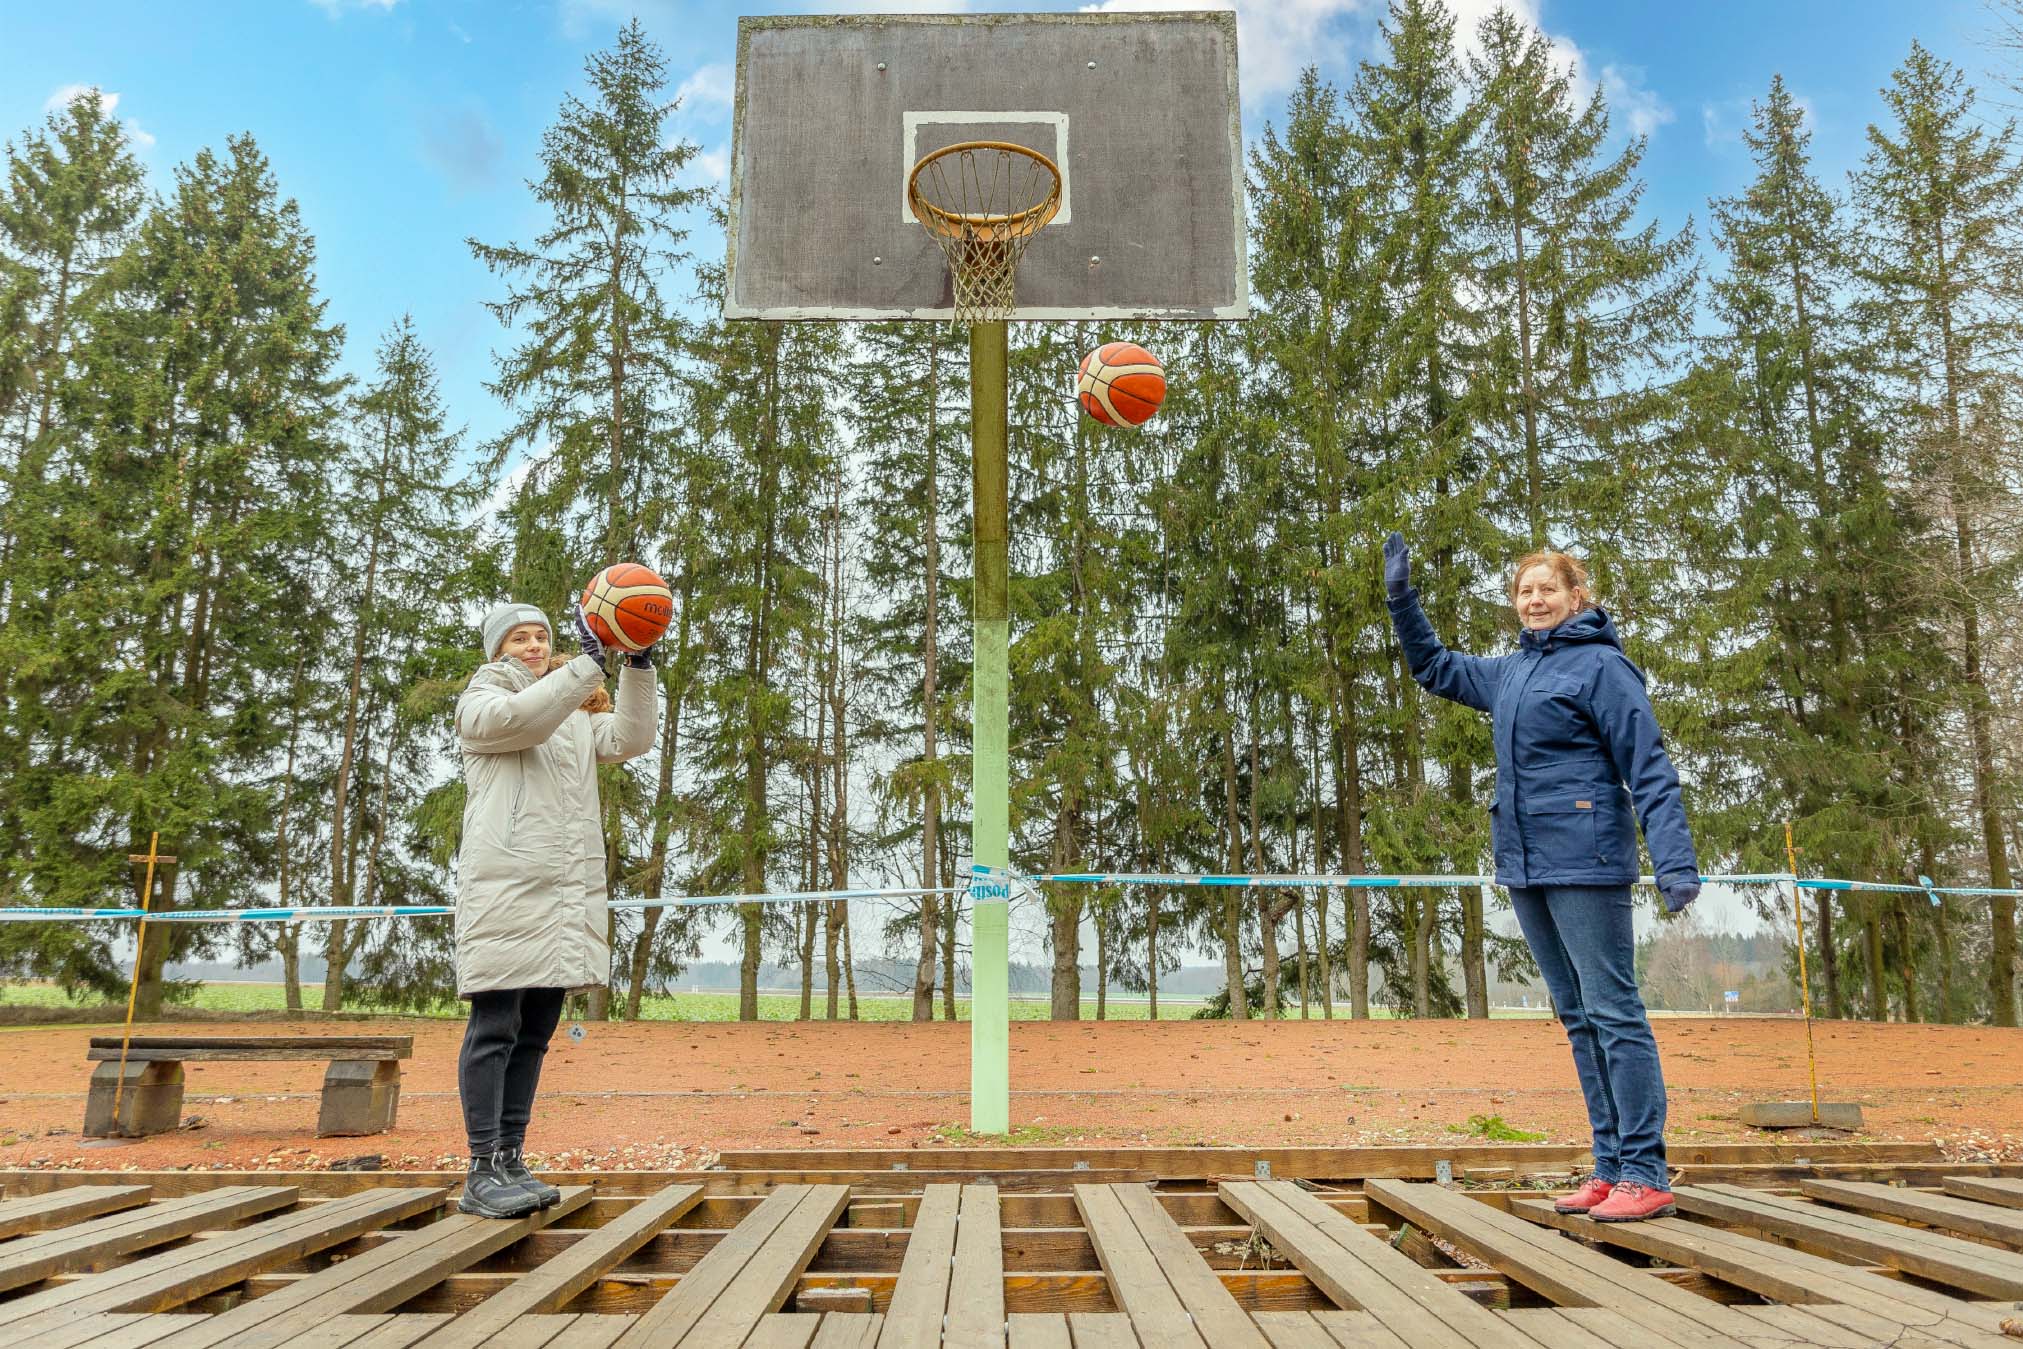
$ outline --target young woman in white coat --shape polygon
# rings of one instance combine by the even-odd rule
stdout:
[[[659,701],[649,652],[625,655],[613,711],[590,712],[583,705],[606,681],[605,652],[578,612],[575,623],[583,652],[549,674],[552,629],[538,607],[508,603],[492,607],[481,625],[487,663],[476,671],[456,704],[456,724],[467,787],[459,861],[455,927],[458,992],[472,1004],[459,1062],[459,1082],[470,1160],[460,1210],[486,1217],[515,1218],[557,1201],[560,1192],[536,1180],[521,1154],[545,1055],[568,991],[605,986],[609,976],[605,866],[596,766],[634,758],[653,746]]]

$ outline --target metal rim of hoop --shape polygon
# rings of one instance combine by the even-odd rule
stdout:
[[[941,249],[950,267],[956,322],[973,323],[1006,319],[1013,308],[1016,267],[1029,241],[1060,211],[1062,183],[1059,167],[1043,153],[1009,141],[972,141],[952,144],[923,156],[914,166],[907,181],[907,200],[917,220]],[[1013,210],[1014,162],[1028,160],[1029,182],[1045,181],[1046,189],[1039,202]],[[962,156],[955,192],[950,193],[946,179],[932,169],[953,156]],[[921,188],[924,174],[942,195],[958,197],[952,208],[929,200]],[[975,168],[973,157],[995,155],[989,178]]]

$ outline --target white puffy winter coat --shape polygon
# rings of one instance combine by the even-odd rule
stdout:
[[[476,671],[456,704],[456,721],[467,787],[459,861],[455,925],[458,992],[463,998],[480,991],[545,987],[575,989],[603,986],[609,978],[605,862],[595,765],[634,758],[653,746],[659,703],[653,670],[622,667],[613,712],[585,714],[579,706],[604,676],[595,661],[580,655],[545,678],[514,658],[492,662]]]

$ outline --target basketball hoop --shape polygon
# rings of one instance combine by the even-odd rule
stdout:
[[[1016,269],[1029,242],[1060,210],[1062,183],[1059,168],[1044,154],[1013,142],[979,141],[954,144],[921,157],[908,178],[907,198],[916,218],[943,251],[952,277],[955,321],[970,324],[1008,319],[1014,307]]]

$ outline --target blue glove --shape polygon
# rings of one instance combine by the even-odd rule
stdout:
[[[1383,567],[1387,598],[1397,601],[1404,598],[1411,592],[1409,552],[1400,533],[1393,531],[1386,538],[1383,548]]]
[[[648,646],[636,651],[626,652],[625,657],[625,664],[631,668],[642,669],[651,669],[655,667],[652,657],[653,645]]]
[[[1698,879],[1680,879],[1660,887],[1668,913],[1676,914],[1688,907],[1699,897],[1702,888]]]
[[[601,669],[606,668],[606,649],[592,629],[579,603],[574,608],[574,626],[579,638],[582,653],[595,660]]]

